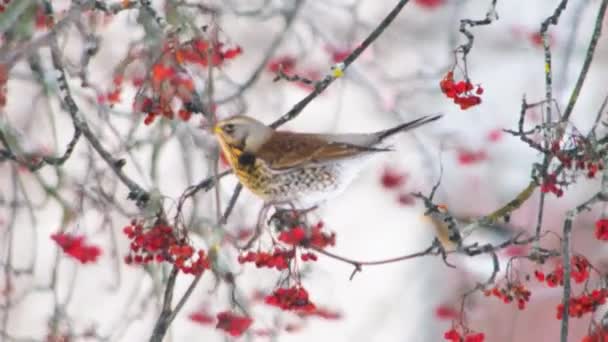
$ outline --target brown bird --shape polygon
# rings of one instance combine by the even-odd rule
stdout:
[[[215,125],[214,130],[222,150],[239,180],[246,187],[269,204],[299,204],[311,206],[340,194],[352,181],[370,158],[379,152],[391,151],[382,145],[387,138],[399,132],[404,132],[439,119],[441,115],[422,117],[386,130],[373,133],[329,134],[298,133],[277,131],[253,118],[245,116],[236,116],[219,122]]]

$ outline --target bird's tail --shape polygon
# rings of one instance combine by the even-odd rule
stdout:
[[[397,126],[380,132],[378,132],[378,136],[379,142],[386,138],[394,134],[399,132],[406,131],[419,127],[423,125],[440,119],[444,115],[438,114],[440,115],[428,116],[424,116],[406,123]]]

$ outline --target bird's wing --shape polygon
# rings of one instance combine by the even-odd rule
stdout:
[[[332,141],[325,139],[322,135],[280,132],[275,132],[271,138],[255,153],[257,158],[261,159],[272,169],[279,170],[306,165],[307,164],[328,162],[339,159],[352,157],[361,153],[387,151],[387,149],[382,149],[371,147],[352,144],[342,141]]]

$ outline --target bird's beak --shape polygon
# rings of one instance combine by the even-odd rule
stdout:
[[[215,125],[213,128],[213,133],[217,135],[220,135],[218,134],[222,133],[222,131],[221,127],[219,125]]]

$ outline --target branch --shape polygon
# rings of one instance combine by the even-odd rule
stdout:
[[[267,51],[263,59],[248,79],[241,85],[239,87],[236,92],[222,99],[218,99],[215,103],[220,104],[230,101],[236,97],[241,95],[254,84],[265,69],[269,61],[275,53],[287,35],[286,33],[291,29],[299,11],[304,3],[304,0],[297,0],[292,10],[291,10],[285,14],[285,26],[279,35],[273,41]]]
[[[477,26],[488,25],[492,23],[493,21],[498,19],[498,16],[496,12],[496,8],[497,0],[492,0],[490,7],[486,14],[485,18],[481,20],[463,19],[460,22],[460,26],[459,30],[467,39],[467,43],[464,44],[458,47],[456,50],[462,52],[464,61],[466,62],[466,57],[470,51],[473,45],[474,39],[474,35],[467,29],[467,25],[470,28]]]
[[[459,246],[462,244],[462,238],[458,224],[455,218],[445,209],[438,206],[432,202],[432,198],[439,183],[437,183],[433,188],[431,193],[431,197],[428,198],[421,193],[412,193],[412,196],[422,199],[424,203],[426,210],[425,215],[437,220],[446,224],[449,242],[450,241]]]
[[[230,215],[235,206],[243,187],[241,183],[240,183],[236,185],[227,207],[220,221],[220,224],[224,224],[227,222],[228,218]]]
[[[570,241],[572,226],[572,222],[576,214],[573,210],[567,214],[563,230],[562,253],[564,273],[563,281],[564,281],[562,301],[563,310],[560,333],[560,342],[567,342],[568,338],[568,326],[569,312],[571,289],[571,279],[570,281],[571,273],[570,250]]]
[[[110,153],[102,146],[98,138],[92,132],[88,124],[85,120],[71,94],[71,90],[69,86],[61,60],[59,47],[57,45],[56,36],[51,42],[51,52],[52,62],[54,67],[58,73],[57,80],[62,103],[69,113],[73,121],[75,127],[82,132],[93,148],[114,172],[121,182],[127,186],[130,191],[127,199],[135,200],[138,206],[145,206],[150,197],[148,193],[122,171],[122,166],[124,166],[124,160],[118,159],[114,159]]]
[[[329,257],[352,265],[354,269],[349,278],[351,281],[355,274],[362,271],[362,266],[374,266],[398,262],[423,256],[428,255],[437,255],[441,253],[440,250],[442,248],[440,244],[435,242],[426,249],[422,251],[392,258],[380,260],[372,261],[359,261],[351,259],[346,257],[340,256],[317,247],[312,246],[311,249],[312,249],[319,253]]]
[[[163,303],[161,313],[158,318],[154,327],[153,332],[150,338],[149,342],[162,342],[162,340],[170,323],[169,318],[171,315],[171,305],[173,297],[173,292],[176,279],[179,271],[178,267],[174,265],[168,278],[168,279],[164,294]]]
[[[0,151],[0,161],[9,159],[27,167],[32,172],[39,170],[46,165],[61,166],[69,159],[78,141],[82,134],[81,130],[74,124],[74,130],[73,137],[67,145],[64,154],[58,157],[50,157],[44,156],[37,162],[30,162],[29,160],[20,158],[14,153],[7,138],[1,128],[0,131],[0,140],[6,149]],[[29,156],[34,158],[37,156]]]
[[[525,188],[512,200],[504,206],[483,218],[482,222],[489,223],[496,222],[501,218],[509,215],[527,201],[533,193],[536,187],[536,182],[531,181],[526,188]]]
[[[391,11],[370,34],[354,51],[345,58],[341,67],[344,72],[386,29],[394,20],[409,0],[400,0],[397,4]],[[293,108],[269,126],[273,128],[276,128],[295,118],[303,111],[306,106],[326,89],[337,78],[331,75],[328,75],[322,80],[316,83],[314,90],[308,95],[297,103]]]
[[[608,5],[608,0],[603,0],[600,5],[600,9],[596,18],[594,30],[587,50],[585,59],[580,73],[574,88],[570,96],[570,98],[563,115],[561,119],[562,122],[567,122],[570,116],[578,98],[594,56],[596,47],[602,32],[602,24]]]
[[[554,11],[555,12],[541,23],[540,34],[544,48],[545,70],[545,91],[546,111],[545,122],[552,122],[552,102],[553,98],[552,93],[552,66],[551,61],[552,59],[550,47],[550,42],[547,36],[549,25],[557,25],[562,12],[564,11],[569,0],[562,0],[558,6]],[[548,132],[545,135],[547,145],[548,143]]]
[[[564,224],[562,242],[562,253],[564,272],[564,286],[562,299],[563,313],[561,322],[560,339],[561,342],[567,342],[568,338],[568,325],[571,289],[571,264],[570,260],[571,234],[573,222],[576,217],[583,211],[590,210],[591,206],[598,202],[608,202],[608,194],[606,189],[601,189],[603,190],[597,193],[589,199],[575,208],[568,211]]]

